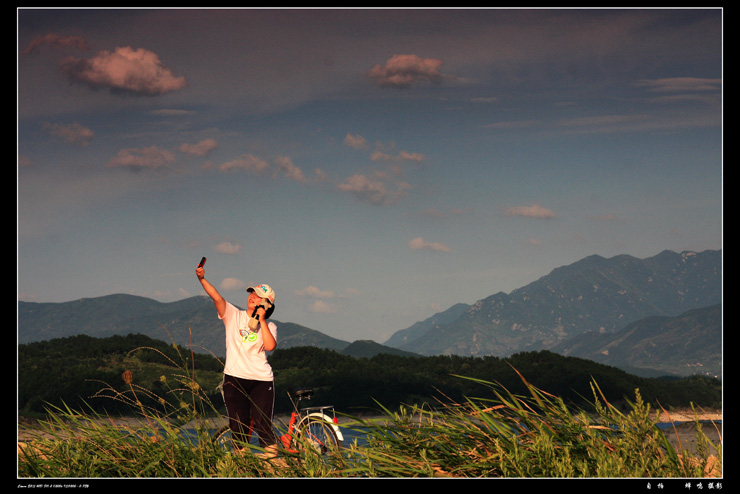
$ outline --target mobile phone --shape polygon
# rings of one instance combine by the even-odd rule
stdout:
[[[202,257],[202,258],[198,266],[198,268],[199,268],[203,267],[207,259],[206,257]]]

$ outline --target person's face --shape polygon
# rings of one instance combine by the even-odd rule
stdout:
[[[249,292],[248,301],[248,308],[251,309],[263,303],[263,299],[259,296],[253,291]]]

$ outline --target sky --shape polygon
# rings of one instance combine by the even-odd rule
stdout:
[[[59,302],[123,293],[169,302],[204,294],[194,272],[201,256],[207,256],[206,277],[232,304],[245,306],[247,286],[265,282],[276,290],[275,321],[297,323],[347,341],[363,339],[384,343],[393,333],[459,303],[472,304],[497,292],[511,292],[587,255],[651,257],[663,251],[722,249],[723,143],[722,123],[723,11],[719,9],[78,9],[17,9],[17,295],[22,301]]]

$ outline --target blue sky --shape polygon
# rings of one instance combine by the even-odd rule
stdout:
[[[207,256],[206,276],[233,303],[244,306],[246,285],[265,282],[277,292],[275,320],[301,324],[341,339],[385,341],[391,334],[458,302],[471,303],[500,291],[509,292],[588,255],[650,257],[662,251],[722,249],[722,126],[723,12],[719,9],[386,10],[24,9],[18,11],[17,187],[18,299],[27,301],[62,302],[123,292],[168,302],[203,293],[193,271],[201,256]]]

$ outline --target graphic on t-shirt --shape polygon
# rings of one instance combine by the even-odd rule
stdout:
[[[257,337],[257,333],[252,331],[249,329],[239,329],[239,333],[242,339],[243,343],[256,341]]]

